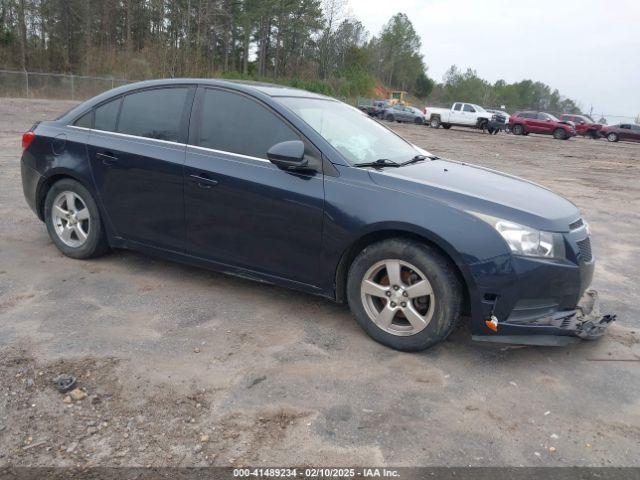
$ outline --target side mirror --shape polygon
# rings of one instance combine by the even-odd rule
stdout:
[[[280,168],[292,170],[307,168],[308,160],[304,156],[304,143],[298,140],[277,143],[270,148],[267,153],[267,158],[274,164]]]

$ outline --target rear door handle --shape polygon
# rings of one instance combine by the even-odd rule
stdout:
[[[209,189],[218,184],[217,180],[196,174],[191,174],[190,177],[191,178],[197,181],[198,188]]]
[[[97,158],[101,159],[103,164],[106,166],[110,166],[114,164],[118,161],[118,158],[115,156],[110,152],[98,152],[96,155]]]

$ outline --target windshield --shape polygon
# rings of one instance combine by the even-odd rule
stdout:
[[[308,98],[282,97],[277,100],[286,106],[317,132],[345,157],[350,164],[373,162],[380,159],[386,159],[398,162],[403,162],[409,160],[420,153],[406,141],[360,111],[346,104],[329,100]]]
[[[480,112],[486,112],[486,110],[482,107],[478,105],[473,105],[479,113]]]
[[[558,118],[553,115],[547,113],[543,114],[549,119],[553,121],[557,122],[561,121]]]

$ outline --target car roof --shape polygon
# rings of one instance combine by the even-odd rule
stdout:
[[[206,85],[224,87],[256,96],[264,96],[273,98],[282,97],[290,97],[319,99],[337,102],[334,98],[300,89],[287,86],[247,80],[229,80],[198,78],[173,78],[169,79],[148,80],[127,84],[107,91],[82,103],[57,119],[64,122],[93,107],[105,101],[131,91],[149,88],[176,85]]]
[[[334,100],[330,97],[288,86],[256,81],[244,80],[230,80],[199,78],[172,78],[168,79],[151,80],[132,83],[124,86],[134,89],[157,86],[177,84],[193,84],[219,86],[234,87],[240,90],[249,91],[257,91],[272,97],[281,97],[279,96],[295,97],[320,98]]]

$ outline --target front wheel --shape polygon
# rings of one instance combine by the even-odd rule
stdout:
[[[385,118],[386,120],[390,122],[394,122],[395,121],[395,117],[391,114],[388,114]]]
[[[617,142],[619,139],[618,135],[616,133],[612,132],[611,132],[606,137],[609,142]]]
[[[56,247],[64,254],[72,258],[81,259],[96,257],[106,252],[109,248],[97,205],[89,191],[81,184],[75,180],[67,178],[55,183],[49,190],[45,199],[44,211],[45,221],[49,235]]]
[[[427,245],[415,241],[403,239],[390,239],[366,247],[356,258],[349,269],[347,285],[347,297],[350,308],[362,328],[376,341],[397,350],[406,351],[418,351],[426,349],[442,341],[452,332],[459,321],[462,303],[462,287],[450,263],[443,256]]]
[[[553,132],[553,137],[556,139],[560,140],[564,140],[568,139],[568,136],[565,130],[561,128],[556,128]]]
[[[424,122],[423,118],[419,117],[417,117],[414,119],[414,123],[418,125],[422,125]]]

